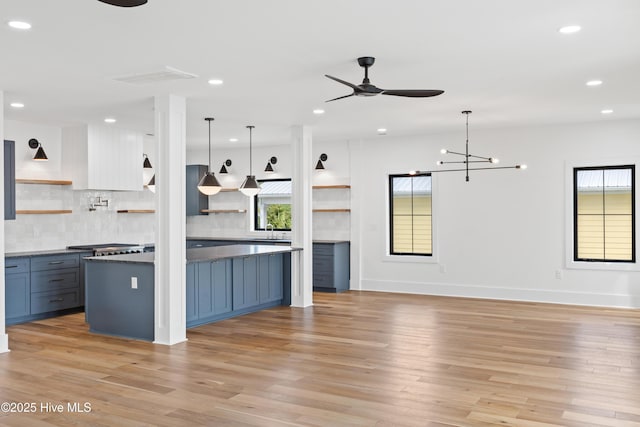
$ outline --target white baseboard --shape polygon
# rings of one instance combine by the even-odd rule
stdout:
[[[640,308],[640,295],[583,293],[562,291],[554,291],[539,289],[503,288],[471,285],[413,282],[379,280],[363,279],[359,290],[445,296],[519,301],[591,306],[627,308]]]

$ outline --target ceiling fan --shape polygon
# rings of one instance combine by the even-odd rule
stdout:
[[[147,3],[147,0],[98,0],[101,1],[101,2],[115,6],[124,7],[133,7],[140,6]]]
[[[359,65],[365,69],[365,74],[362,84],[358,85],[353,84],[329,75],[325,75],[326,77],[343,84],[353,89],[353,93],[326,101],[327,102],[333,101],[353,96],[374,96],[379,94],[409,97],[429,97],[441,95],[445,91],[441,90],[429,90],[411,89],[407,90],[401,89],[382,89],[370,84],[370,81],[368,77],[368,68],[373,65],[375,61],[375,57],[361,57],[357,59]]]

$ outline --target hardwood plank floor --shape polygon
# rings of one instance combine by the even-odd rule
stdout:
[[[15,426],[193,426],[565,426],[640,426],[640,311],[500,301],[352,291],[338,295],[315,293],[313,307],[302,309],[280,307],[188,330],[189,341],[171,347],[90,334],[82,313],[8,327],[11,352],[0,356],[0,402],[13,402],[13,409],[35,402],[36,410],[30,413],[0,412],[0,425]],[[81,409],[87,401],[91,412],[71,412],[66,405],[77,403]]]

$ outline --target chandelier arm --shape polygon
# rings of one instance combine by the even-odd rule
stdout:
[[[449,169],[443,169],[428,171],[418,171],[419,174],[437,173],[442,172],[456,172],[463,171],[486,170],[509,169],[523,169],[522,165],[515,165],[513,166],[504,166],[494,167],[472,168]]]

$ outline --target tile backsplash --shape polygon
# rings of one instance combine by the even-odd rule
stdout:
[[[116,213],[119,209],[154,209],[154,194],[148,191],[130,192],[86,190],[79,191],[73,190],[68,186],[37,184],[16,184],[16,210],[71,209],[71,214],[18,214],[15,220],[4,221],[5,231],[5,252],[57,249],[76,244],[109,243],[150,243],[154,241],[155,218],[153,213]],[[91,212],[89,208],[92,202],[96,202],[98,197],[108,200],[108,206],[98,206]]]

